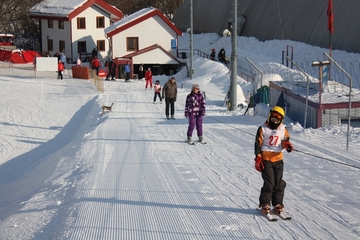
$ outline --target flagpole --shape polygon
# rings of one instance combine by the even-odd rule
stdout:
[[[331,31],[329,31],[329,56],[332,57],[332,52],[331,37]],[[331,79],[331,61],[329,65],[328,77],[328,81],[332,80]]]
[[[328,18],[328,22],[329,38],[329,52],[330,58],[332,55],[332,49],[331,40],[331,36],[334,32],[334,27],[333,23],[334,19],[333,6],[332,0],[328,0],[327,14]],[[329,67],[329,74],[328,78],[330,81],[331,77],[331,64]]]

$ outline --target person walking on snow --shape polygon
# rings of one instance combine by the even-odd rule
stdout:
[[[174,108],[177,96],[177,85],[175,79],[175,77],[171,77],[168,81],[164,86],[162,90],[162,96],[163,100],[165,97],[165,111],[166,117],[169,121],[169,109],[170,107],[171,119],[175,119],[174,116]]]
[[[145,90],[147,90],[148,86],[149,84],[151,89],[152,87],[152,80],[153,74],[152,76],[151,68],[149,67],[145,74],[146,85],[145,86]]]
[[[160,103],[162,103],[161,92],[161,88],[160,81],[158,80],[156,80],[154,87],[154,103],[156,103],[156,100],[157,96],[159,97]]]
[[[213,47],[211,54],[210,55],[210,60],[216,61],[215,60],[215,53],[216,55],[215,50]]]
[[[65,66],[66,62],[66,57],[64,53],[62,52],[60,55],[60,59],[64,66]]]
[[[60,59],[58,62],[58,78],[56,79],[61,79],[62,81],[63,77],[64,65],[61,61]]]
[[[131,73],[130,67],[128,61],[125,66],[124,72],[125,70],[125,74],[126,78],[125,76],[125,82],[130,82],[130,71]]]
[[[188,124],[187,137],[187,142],[192,142],[192,135],[193,131],[196,127],[198,139],[199,142],[203,142],[203,132],[202,128],[203,116],[205,116],[206,106],[204,97],[200,91],[199,84],[193,84],[192,87],[191,93],[187,95],[187,96],[185,104],[185,112],[184,114],[187,119],[188,117],[189,126]]]
[[[286,182],[283,179],[283,169],[284,165],[283,160],[283,150],[285,149],[290,153],[294,148],[290,141],[290,136],[288,130],[283,124],[285,113],[281,107],[276,106],[271,109],[267,119],[263,125],[259,127],[256,134],[254,147],[255,159],[255,169],[261,173],[263,180],[263,184],[259,199],[259,206],[265,214],[270,212],[272,205],[277,213],[283,212],[284,208],[283,200],[284,196],[284,190],[286,186]]]
[[[92,65],[93,67],[96,71],[96,74],[98,77],[99,73],[100,61],[98,59],[96,55],[92,61]]]
[[[107,76],[105,80],[109,81],[110,80],[109,78],[111,75],[111,80],[114,81],[115,81],[115,77],[116,65],[115,60],[113,57],[108,63],[107,61],[108,72]]]
[[[142,80],[142,79],[144,76],[144,67],[142,63],[139,67],[139,75],[138,79],[141,80]]]
[[[78,56],[77,61],[76,67],[77,65],[77,67],[81,66],[81,60]]]

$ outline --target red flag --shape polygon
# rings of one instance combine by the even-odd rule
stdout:
[[[333,24],[334,20],[334,16],[333,9],[332,0],[329,0],[328,3],[327,13],[328,17],[328,29],[332,35],[334,32],[334,26]]]

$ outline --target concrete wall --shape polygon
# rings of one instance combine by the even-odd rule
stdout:
[[[325,48],[329,47],[329,32],[327,28],[327,8],[328,0],[237,0],[238,6],[238,19],[245,17],[247,23],[237,32],[242,36],[252,36],[262,41],[274,39],[288,39],[305,43]],[[350,52],[360,53],[360,45],[358,42],[360,38],[360,1],[356,0],[333,0],[334,24],[334,33],[331,37],[331,43],[333,49],[344,50]],[[234,0],[193,0],[193,16],[194,33],[201,33],[214,32],[222,35],[223,30],[227,28],[227,20],[233,17],[232,9],[233,9]],[[179,29],[185,32],[190,26],[190,0],[186,0],[174,16],[172,20]]]

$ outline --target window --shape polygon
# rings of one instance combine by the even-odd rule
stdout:
[[[58,28],[60,29],[64,29],[64,21],[60,21],[59,19],[58,24]]]
[[[86,41],[79,41],[78,44],[78,53],[86,53]]]
[[[137,51],[139,49],[138,44],[138,37],[129,37],[126,39],[127,45],[127,51]]]
[[[47,52],[53,51],[53,40],[51,39],[47,39]]]
[[[77,29],[86,29],[85,19],[84,17],[81,17],[77,18]]]
[[[99,28],[105,28],[105,20],[103,16],[101,17],[97,17],[96,20],[96,27]]]
[[[53,20],[48,20],[48,28],[53,28]]]
[[[105,51],[105,40],[98,40],[97,43],[97,47],[98,51]]]
[[[65,52],[65,41],[61,40],[59,42],[59,49],[61,52]]]

